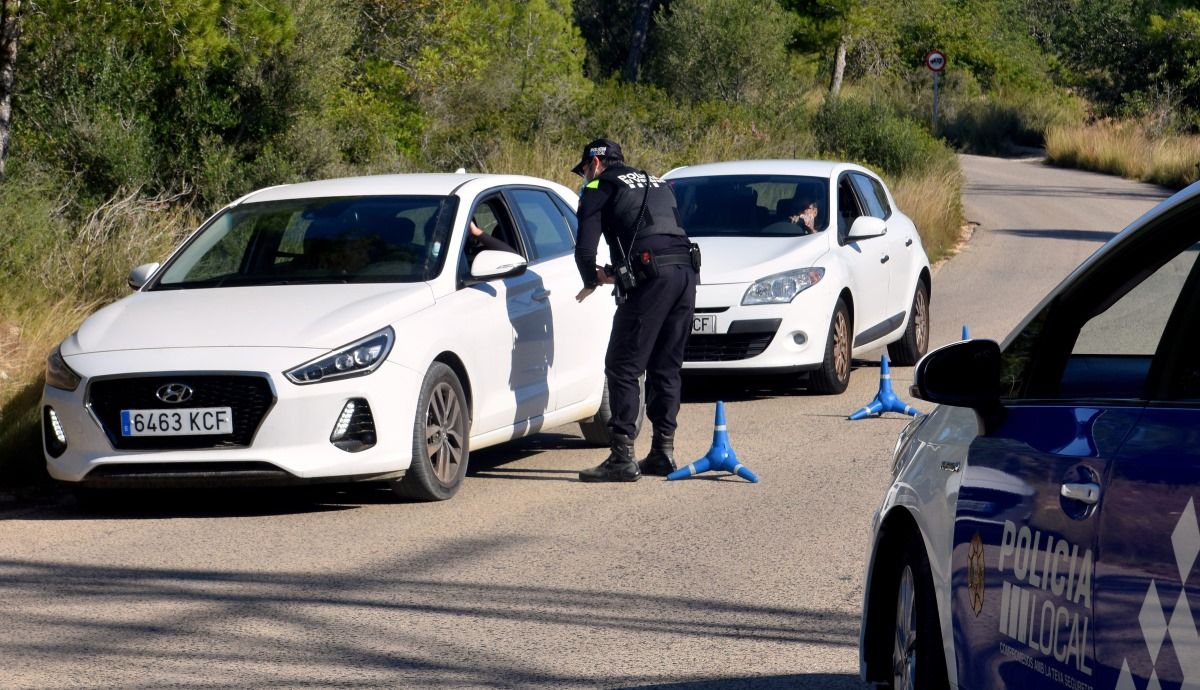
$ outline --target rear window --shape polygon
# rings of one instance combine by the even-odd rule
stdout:
[[[775,175],[724,175],[668,180],[674,193],[684,227],[689,236],[799,236],[809,234],[809,229],[796,218],[809,204],[816,204],[817,212],[814,229],[819,232],[829,227],[828,180],[822,177]]]

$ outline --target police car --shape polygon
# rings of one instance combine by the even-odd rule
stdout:
[[[861,640],[861,673],[865,680],[896,689],[999,688],[1155,690],[1200,687],[1200,521],[1200,352],[1200,183],[1161,203],[1100,249],[1054,290],[1003,343],[964,340],[930,352],[916,367],[913,394],[940,407],[907,425],[894,453],[894,481],[873,521]]]
[[[695,372],[805,374],[813,392],[840,394],[848,385],[853,357],[886,344],[893,363],[912,366],[928,349],[929,306],[932,284],[928,258],[913,222],[899,209],[883,181],[871,171],[858,165],[825,161],[769,160],[725,162],[676,168],[664,176],[675,194],[683,226],[702,250],[703,260],[692,329],[685,351],[683,369]]]

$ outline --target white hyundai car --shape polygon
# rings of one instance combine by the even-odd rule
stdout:
[[[931,271],[920,237],[912,221],[900,211],[885,184],[872,172],[858,165],[821,161],[766,160],[715,163],[674,169],[664,176],[674,191],[683,224],[691,238],[701,246],[703,260],[693,325],[683,365],[688,371],[808,373],[812,390],[823,393],[842,393],[848,384],[852,358],[886,344],[893,363],[911,366],[928,350]]]
[[[614,306],[610,300],[574,300],[581,283],[573,258],[577,196],[561,185],[529,177],[462,174],[430,174],[349,178],[274,187],[248,194],[214,215],[163,263],[140,266],[129,276],[133,294],[94,313],[50,355],[42,406],[44,448],[50,475],[87,493],[101,487],[209,484],[287,484],[321,480],[385,480],[404,496],[437,501],[454,495],[467,469],[469,451],[579,420],[590,440],[604,441],[602,361]],[[469,233],[472,221],[493,239],[484,244]]]

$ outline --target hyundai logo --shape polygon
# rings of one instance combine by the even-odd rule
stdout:
[[[193,395],[193,390],[190,386],[179,383],[171,383],[161,386],[156,392],[156,397],[163,402],[175,404],[185,402],[191,399]]]

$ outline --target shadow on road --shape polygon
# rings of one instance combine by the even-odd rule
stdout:
[[[1101,187],[1078,186],[1032,185],[1026,186],[1007,184],[968,184],[964,191],[965,195],[984,196],[1060,197],[1066,199],[1096,198],[1113,199],[1123,199],[1141,201],[1154,201],[1167,198],[1171,194],[1170,190],[1140,189],[1116,189]]]
[[[1105,243],[1114,237],[1119,233],[1111,231],[1062,229],[1000,229],[992,231],[996,233],[1035,239],[1057,239],[1077,241],[1090,241],[1098,243]]]
[[[847,674],[817,674],[778,675],[774,676],[755,676],[739,678],[719,678],[687,681],[665,684],[625,686],[613,690],[778,690],[784,688],[802,690],[861,690],[867,686],[855,676]]]
[[[532,582],[513,585],[452,577],[460,564],[497,557],[506,551],[536,547],[528,537],[507,534],[502,538],[467,537],[434,547],[384,557],[352,572],[114,567],[53,560],[0,559],[0,600],[6,601],[5,628],[11,634],[0,637],[0,656],[17,662],[5,672],[53,677],[80,659],[102,676],[93,678],[97,685],[116,685],[145,668],[178,681],[195,674],[194,684],[175,687],[205,687],[224,673],[237,673],[245,686],[316,687],[335,681],[341,687],[587,687],[724,689],[781,687],[856,688],[851,676],[809,675],[694,680],[662,685],[663,676],[634,672],[602,678],[565,668],[590,668],[587,663],[552,664],[538,654],[521,654],[486,640],[518,640],[525,626],[551,626],[567,637],[631,640],[646,668],[668,668],[653,661],[653,655],[669,653],[649,640],[702,645],[717,643],[739,654],[788,654],[780,645],[852,648],[858,643],[858,615],[803,608],[752,605],[706,597],[645,595],[628,590],[555,587]],[[479,632],[460,636],[448,632],[461,629]]]

